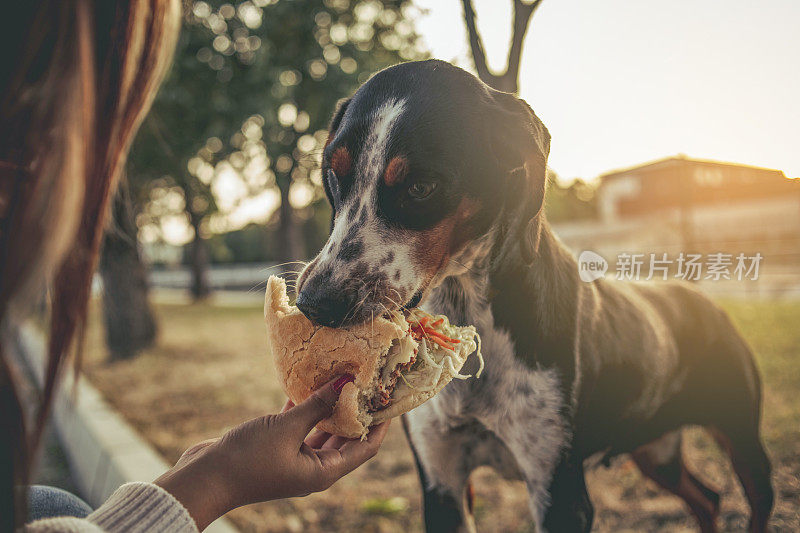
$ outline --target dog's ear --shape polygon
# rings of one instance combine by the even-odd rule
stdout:
[[[546,187],[547,163],[550,146],[550,133],[526,102],[509,93],[493,91],[492,95],[495,103],[493,109],[495,128],[495,148],[501,171],[507,173],[508,179],[503,185],[507,192],[506,205],[513,213],[516,227],[509,227],[510,237],[519,240],[523,259],[529,263],[533,261],[538,247],[540,231],[539,216],[543,206]]]
[[[352,98],[343,98],[337,102],[335,111],[329,125],[329,134],[327,142],[332,141]]]
[[[330,122],[328,136],[324,146],[327,147],[333,140],[351,100],[351,98],[345,98],[339,100],[336,105],[336,109]],[[322,180],[325,193],[333,209],[331,219],[331,228],[332,230],[337,204],[337,200],[338,192],[334,193],[331,189],[327,176],[323,174]]]

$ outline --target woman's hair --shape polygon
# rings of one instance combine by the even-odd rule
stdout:
[[[5,332],[23,310],[39,300],[48,283],[51,297],[50,335],[44,390],[34,413],[26,413],[8,356],[9,347],[0,343],[0,529],[7,532],[24,521],[25,494],[32,453],[36,448],[65,357],[83,323],[110,199],[133,137],[171,61],[180,26],[180,1],[174,0],[26,0],[5,8],[9,23],[3,27],[3,53],[0,62],[0,322]]]

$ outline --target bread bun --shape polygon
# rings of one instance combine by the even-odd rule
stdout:
[[[400,415],[427,401],[455,377],[464,379],[459,372],[468,355],[477,348],[473,326],[458,328],[447,324],[452,343],[447,351],[437,344],[419,337],[418,311],[412,311],[407,321],[403,313],[395,312],[391,318],[377,317],[372,321],[344,328],[332,328],[314,325],[296,307],[289,304],[285,280],[271,275],[267,284],[264,310],[268,341],[282,386],[293,403],[300,403],[315,390],[337,376],[350,373],[356,380],[345,385],[331,416],[318,424],[318,429],[349,438],[364,437],[370,426]],[[417,352],[433,356],[419,361]],[[441,325],[447,319],[435,317]]]

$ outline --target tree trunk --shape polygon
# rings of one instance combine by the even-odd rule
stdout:
[[[194,237],[190,247],[190,267],[192,276],[191,291],[192,297],[196,300],[200,300],[206,298],[211,293],[211,289],[208,278],[208,267],[209,261],[207,244],[202,237],[200,229],[202,217],[189,210],[189,214],[190,222],[194,230]]]
[[[157,332],[157,326],[148,299],[148,285],[146,268],[142,261],[138,246],[136,225],[126,186],[122,186],[114,200],[112,210],[113,218],[112,227],[106,232],[100,260],[100,270],[104,288],[102,301],[107,346],[112,360],[129,359],[154,343]]]
[[[279,229],[280,258],[281,262],[285,262],[305,259],[305,253],[303,237],[300,225],[296,219],[293,209],[289,201],[289,192],[291,180],[291,171],[283,180],[279,180],[279,186],[281,194]]]

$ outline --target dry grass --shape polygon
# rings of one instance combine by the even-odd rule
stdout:
[[[241,421],[278,409],[284,403],[265,344],[260,307],[216,307],[206,304],[157,306],[162,333],[158,345],[134,360],[110,364],[104,362],[105,355],[96,313],[90,325],[84,368],[95,385],[169,460],[176,460],[184,449],[200,440],[218,435]],[[334,531],[412,532],[421,530],[420,491],[412,460],[399,424],[394,424],[379,456],[324,493],[302,498],[249,506],[228,515],[245,531],[295,532]],[[800,303],[729,303],[725,304],[756,351],[766,384],[765,413],[765,436],[775,463],[779,502],[772,522],[776,531],[800,531],[800,405],[797,399],[800,388],[800,331],[797,327]],[[599,468],[589,474],[590,492],[596,507],[596,531],[682,531],[696,528],[680,501],[643,479],[629,461],[622,459],[610,469]],[[503,481],[487,469],[475,473],[476,511],[479,531],[526,531],[530,530],[525,491],[521,483]],[[726,461],[701,430],[688,430],[685,447],[691,467],[724,495],[722,520],[726,530],[742,530],[746,522],[746,505]]]

